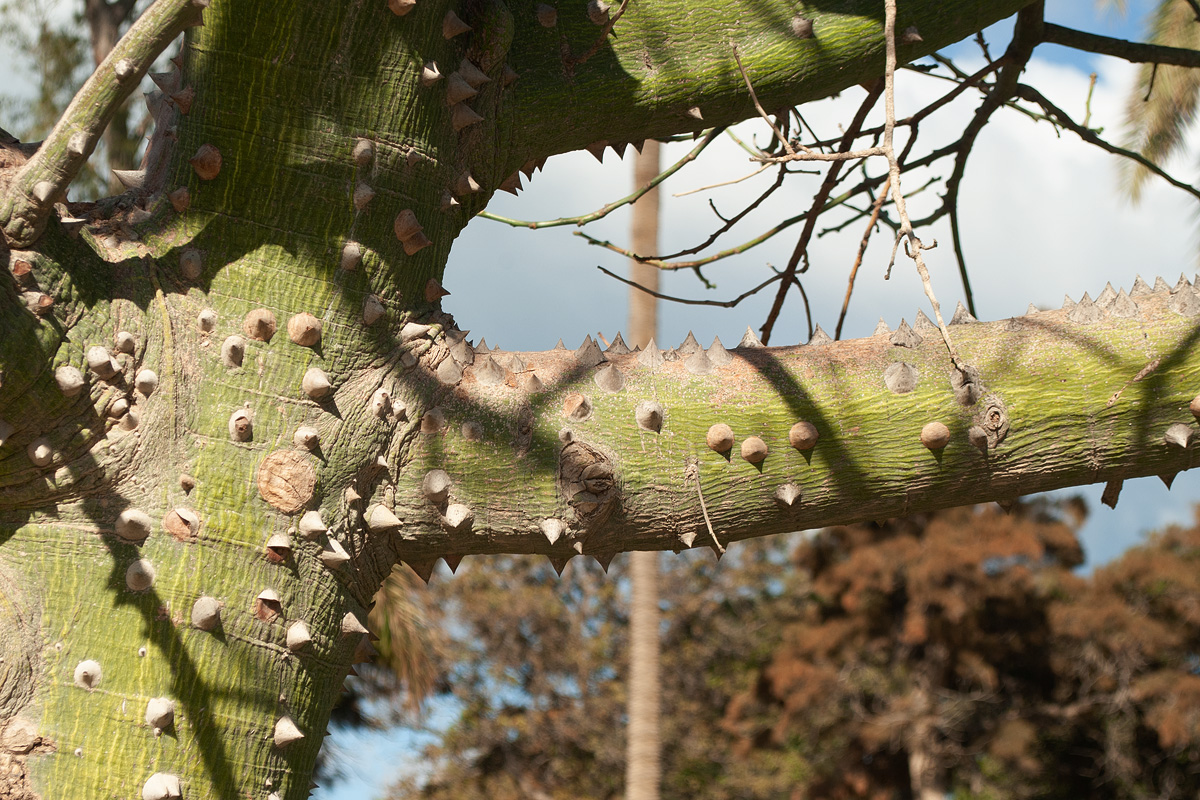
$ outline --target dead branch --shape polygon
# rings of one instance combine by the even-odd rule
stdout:
[[[878,222],[881,209],[886,199],[890,186],[890,175],[872,205],[871,217],[862,237],[848,280],[847,288],[842,307],[835,330],[834,340],[840,339],[842,329],[855,283],[856,276],[869,243],[872,234]]]
[[[1129,41],[1073,29],[1046,22],[1043,27],[1042,41],[1084,51],[1123,59],[1132,63],[1148,63],[1196,68],[1200,66],[1200,51],[1184,48]]]

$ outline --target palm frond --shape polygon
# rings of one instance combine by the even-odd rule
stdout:
[[[1125,146],[1141,153],[1152,162],[1161,166],[1182,147],[1187,129],[1195,118],[1200,90],[1200,70],[1171,66],[1144,65],[1140,71],[1138,83],[1127,102]],[[1200,49],[1200,27],[1191,3],[1186,0],[1162,0],[1152,17],[1149,38],[1152,43],[1173,47]],[[1124,170],[1126,189],[1133,200],[1138,200],[1142,189],[1151,173],[1143,167],[1125,161]]]
[[[388,669],[403,688],[403,704],[410,712],[419,712],[422,702],[434,692],[438,678],[438,655],[440,651],[440,636],[429,624],[422,601],[427,595],[426,588],[409,568],[397,564],[376,595],[374,608],[370,612],[369,627],[378,636],[376,665]]]

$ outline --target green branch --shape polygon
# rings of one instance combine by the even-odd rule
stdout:
[[[64,200],[69,186],[94,149],[105,129],[124,101],[137,88],[154,61],[185,28],[201,24],[200,15],[210,0],[157,0],[130,28],[75,96],[48,137],[15,177],[0,200],[0,227],[12,246],[27,246],[39,237],[55,204]]]

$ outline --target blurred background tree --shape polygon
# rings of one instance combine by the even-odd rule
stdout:
[[[1079,798],[1195,797],[1200,785],[1200,527],[1171,528],[1087,578],[1073,571],[1083,558],[1074,532],[1086,513],[1078,501],[1019,504],[1007,515],[996,507],[959,509],[938,514],[739,544],[719,565],[696,553],[670,561],[663,572],[662,797],[725,800],[756,798]],[[436,769],[396,785],[389,796],[444,800],[622,797],[623,655],[628,645],[628,576],[617,563],[607,578],[596,565],[575,558],[560,581],[548,565],[510,558],[473,563],[453,581],[434,582],[429,590],[430,622],[449,638],[441,667],[453,719],[427,751]]]

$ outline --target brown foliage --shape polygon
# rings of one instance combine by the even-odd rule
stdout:
[[[668,560],[664,574],[663,676],[664,798],[846,798],[907,798],[953,792],[957,798],[1194,797],[1200,784],[1200,529],[1171,529],[1086,579],[1073,572],[1083,558],[1073,530],[1083,516],[1078,506],[1020,505],[1010,515],[993,508],[958,509],[926,517],[829,529],[809,539],[778,539],[739,545],[716,569],[708,559]],[[621,795],[625,582],[618,565],[610,579],[577,558],[562,580],[525,559],[507,559],[434,587],[429,606],[446,615],[452,651],[444,667],[457,696],[459,717],[430,753],[440,766],[429,780],[397,789],[397,795],[436,798],[615,798]]]

